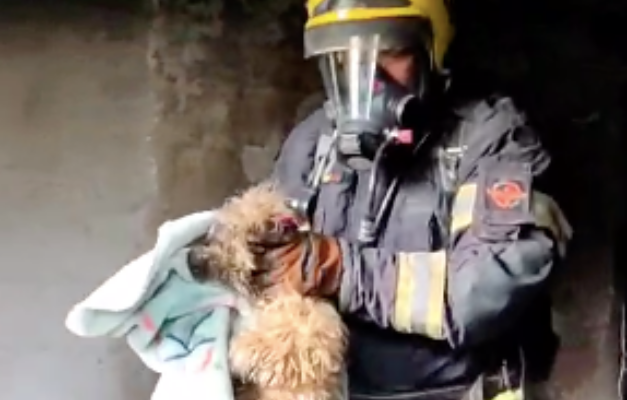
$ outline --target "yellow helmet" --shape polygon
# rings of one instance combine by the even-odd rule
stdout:
[[[308,19],[305,28],[305,57],[310,57],[344,49],[348,46],[349,38],[356,35],[379,34],[381,47],[385,50],[399,50],[414,46],[417,40],[426,41],[434,69],[441,71],[443,67],[443,60],[452,39],[454,32],[446,5],[446,0],[307,0]]]

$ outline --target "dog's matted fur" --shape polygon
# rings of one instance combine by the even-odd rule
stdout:
[[[259,292],[252,282],[252,275],[257,267],[254,256],[249,250],[248,239],[262,234],[268,227],[268,221],[287,217],[298,221],[298,216],[288,207],[284,196],[271,183],[264,183],[249,189],[240,195],[229,199],[217,213],[217,224],[204,242],[191,251],[191,262],[203,279],[219,280],[248,298],[253,306],[253,313],[231,341],[230,352],[230,367],[235,380],[243,383],[236,388],[237,400],[338,400],[341,395],[346,339],[345,328],[339,315],[333,306],[324,300],[309,298],[288,290],[268,294]]]

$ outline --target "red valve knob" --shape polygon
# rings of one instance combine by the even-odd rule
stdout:
[[[404,129],[406,130],[398,130],[396,133],[396,139],[399,143],[404,144],[412,144],[413,142],[413,131],[408,129]]]

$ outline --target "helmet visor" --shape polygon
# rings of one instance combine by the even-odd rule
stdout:
[[[378,34],[366,36],[353,36],[349,38],[348,46],[344,49],[320,55],[319,64],[327,97],[332,102],[337,119],[341,120],[346,118],[352,120],[370,120],[373,106],[373,99],[376,89],[375,84],[376,80],[377,64],[380,48],[380,38]]]

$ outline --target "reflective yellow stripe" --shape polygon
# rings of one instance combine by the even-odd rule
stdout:
[[[396,330],[408,333],[419,333],[435,339],[444,339],[444,325],[446,278],[446,256],[444,252],[434,252],[432,253],[399,253],[397,258],[398,272],[394,316],[392,323]]]
[[[573,232],[572,228],[554,199],[543,193],[535,191],[532,194],[532,211],[537,221],[538,225],[550,230],[553,234],[556,240],[560,254],[564,255],[566,251],[566,245],[572,236]]]
[[[410,17],[423,17],[426,15],[425,11],[415,8],[408,7],[404,8],[397,7],[393,8],[358,8],[354,8],[331,11],[310,18],[305,25],[307,29],[323,25],[334,24],[347,21],[356,21],[383,18]]]
[[[425,331],[428,337],[439,339],[444,337],[444,323],[445,303],[444,299],[446,290],[446,257],[444,252],[435,252],[428,255],[429,259],[428,265],[430,270],[429,295],[427,306],[427,314]]]
[[[467,228],[472,224],[476,198],[477,188],[475,184],[467,184],[460,187],[455,198],[451,215],[451,233],[456,233]]]
[[[394,325],[396,329],[402,332],[411,332],[411,317],[412,295],[414,291],[414,283],[411,271],[412,266],[408,259],[408,253],[399,253],[397,261],[398,267],[397,286],[396,293]]]
[[[516,390],[508,390],[499,394],[491,399],[492,400],[524,400],[524,396],[522,390],[518,389]]]
[[[531,197],[531,207],[537,226],[547,229],[553,234],[558,246],[559,252],[564,255],[566,243],[572,235],[572,230],[561,210],[555,201],[550,196],[534,190]],[[469,227],[473,222],[475,205],[477,197],[477,185],[473,183],[460,186],[453,204],[451,228],[451,233],[456,233]]]

